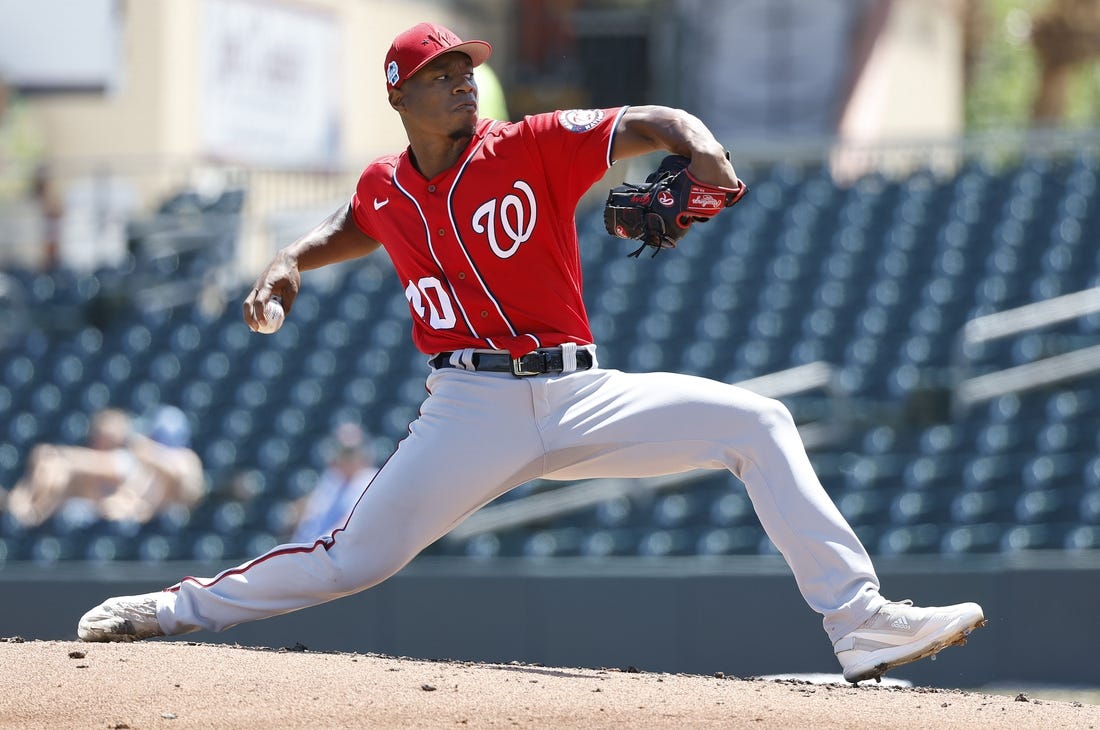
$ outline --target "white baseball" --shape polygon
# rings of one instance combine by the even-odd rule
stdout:
[[[258,323],[256,331],[263,334],[270,334],[275,332],[280,329],[284,321],[284,310],[278,298],[273,298],[265,304],[264,313],[266,322]]]

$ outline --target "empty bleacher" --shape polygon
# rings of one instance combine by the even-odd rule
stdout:
[[[736,209],[698,228],[675,250],[637,260],[604,232],[599,207],[582,210],[578,220],[589,310],[605,367],[667,369],[737,382],[808,363],[829,363],[835,374],[834,390],[784,397],[800,423],[826,420],[832,436],[810,452],[822,483],[874,555],[1100,549],[1100,370],[959,405],[955,388],[961,380],[1100,345],[1100,312],[994,339],[965,343],[959,335],[972,319],[1100,286],[1100,159],[1082,153],[989,164],[973,160],[949,175],[921,169],[898,179],[869,174],[844,187],[833,183],[824,165],[777,164],[742,171],[753,191]],[[93,522],[65,512],[31,530],[0,514],[0,560],[232,560],[267,549],[285,535],[290,503],[310,489],[323,464],[317,446],[334,423],[351,415],[392,449],[423,399],[424,358],[410,347],[407,306],[384,256],[373,256],[315,282],[308,276],[291,318],[276,336],[254,336],[241,321],[234,291],[220,314],[187,304],[157,308],[139,306],[124,286],[132,271],[5,273],[32,323],[0,343],[0,485],[10,487],[24,470],[29,449],[41,441],[79,443],[93,410],[111,404],[139,412],[159,402],[179,405],[192,419],[195,448],[205,463],[210,494],[201,506],[138,525]],[[429,553],[483,557],[746,555],[775,553],[736,478],[723,472],[613,495],[589,506],[520,524],[444,538]],[[500,502],[518,502],[561,486],[537,481],[504,496]],[[157,248],[169,279],[202,264],[181,262]]]

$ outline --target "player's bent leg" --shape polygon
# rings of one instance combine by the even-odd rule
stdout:
[[[885,602],[869,556],[816,477],[791,415],[782,403],[727,384],[691,376],[665,373],[620,373],[614,370],[569,376],[584,397],[574,402],[563,396],[558,415],[567,427],[556,445],[554,477],[567,479],[600,476],[644,476],[675,473],[697,468],[726,468],[742,480],[766,533],[786,559],[809,606],[823,615],[826,630],[834,641],[865,622]]]
[[[886,600],[879,595],[879,582],[869,555],[816,476],[793,419],[784,405],[772,399],[739,397],[739,402],[749,408],[756,436],[738,448],[729,468],[743,483],[766,533],[791,567],[802,594],[813,609],[823,615],[824,628],[832,640],[849,632],[875,613]]]
[[[558,447],[557,458],[566,460],[549,476],[568,479],[612,474],[638,476],[673,473],[694,468],[727,468],[742,480],[762,525],[790,566],[807,604],[825,617],[823,622],[845,674],[852,681],[879,675],[892,667],[930,655],[949,645],[960,643],[970,631],[985,621],[977,604],[922,609],[905,603],[889,603],[879,594],[879,584],[868,554],[818,481],[790,413],[783,404],[736,387],[694,377],[670,374],[623,374],[607,371],[590,375],[582,409],[577,402],[561,405],[561,417],[573,426]],[[589,417],[591,412],[616,413],[603,421]]]

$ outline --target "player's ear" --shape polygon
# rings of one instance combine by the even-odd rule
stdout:
[[[404,107],[404,90],[397,88],[388,90],[388,99],[391,107],[400,113]]]

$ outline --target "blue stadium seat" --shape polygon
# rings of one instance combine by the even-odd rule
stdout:
[[[1075,487],[1079,484],[1080,462],[1075,456],[1063,454],[1041,454],[1030,459],[1024,464],[1021,473],[1021,480],[1025,488],[1031,490],[1042,490],[1063,487]]]
[[[644,557],[655,557],[680,556],[694,553],[697,540],[697,532],[690,529],[671,529],[669,530],[656,530],[650,531],[641,536],[637,546],[637,554]]]
[[[1003,454],[1017,451],[1022,446],[1027,432],[1023,426],[1015,423],[993,423],[982,428],[977,435],[977,450],[983,454]]]
[[[78,535],[53,535],[45,534],[33,539],[29,547],[29,559],[36,563],[53,564],[62,561],[68,561],[82,557],[81,540]]]
[[[922,524],[901,526],[890,528],[883,533],[878,544],[878,554],[885,555],[904,555],[933,553],[939,551],[942,530],[938,524]]]
[[[1039,453],[1052,454],[1075,451],[1087,447],[1092,433],[1087,434],[1074,422],[1059,421],[1054,423],[1050,423],[1043,427],[1035,437],[1035,447]]]
[[[902,474],[902,484],[907,488],[913,490],[928,490],[948,487],[956,489],[961,480],[961,468],[962,464],[959,459],[945,454],[934,456],[922,456],[915,459],[907,465]]]
[[[1000,550],[1004,553],[1012,553],[1037,550],[1061,549],[1065,542],[1068,531],[1064,525],[1059,523],[1038,523],[1040,524],[1018,525],[1008,528],[1002,536],[1000,543]]]
[[[674,493],[661,496],[654,502],[651,519],[653,524],[666,529],[700,524],[700,518],[705,516],[705,511],[708,501],[702,495],[694,491],[690,493]]]
[[[746,555],[755,554],[758,545],[763,536],[762,530],[759,526],[747,525],[736,527],[722,527],[705,530],[700,534],[695,545],[694,553],[703,556]]]
[[[629,555],[636,554],[636,548],[642,535],[638,530],[629,528],[618,528],[616,529],[599,529],[589,532],[581,546],[581,555],[588,557],[605,557]]]
[[[189,553],[188,557],[201,563],[216,563],[237,555],[233,545],[233,537],[213,532],[207,532],[194,535],[188,548]]]
[[[955,523],[965,525],[990,522],[996,522],[1015,519],[1015,507],[1012,495],[999,488],[992,489],[964,491],[954,496],[950,506],[950,518]]]
[[[838,508],[847,521],[854,527],[870,524],[875,525],[890,521],[890,506],[894,490],[876,489],[859,489],[843,492],[834,498]],[[911,522],[911,519],[903,522]]]
[[[710,525],[720,528],[733,527],[756,521],[754,509],[746,493],[741,490],[731,490],[714,498],[710,505],[708,513]]]
[[[1084,492],[1079,501],[1078,508],[1078,517],[1082,522],[1100,525],[1100,489],[1090,489]]]
[[[1018,454],[999,454],[995,456],[980,456],[969,460],[963,467],[962,481],[965,489],[977,491],[994,488],[1013,488],[1019,484],[1021,471],[1024,465],[1025,456]]]
[[[617,497],[600,502],[595,508],[595,524],[602,528],[617,528],[631,525],[637,521],[637,509],[633,501],[626,497]]]
[[[83,558],[89,561],[97,563],[130,560],[136,556],[134,541],[124,537],[109,535],[99,535],[91,538],[84,547]]]
[[[902,490],[891,502],[889,512],[891,524],[902,525],[908,525],[935,522],[941,523],[945,521],[947,513],[946,498],[939,492],[934,490],[920,489]]]
[[[249,515],[246,506],[239,501],[233,500],[219,504],[211,515],[209,525],[216,532],[223,535],[231,535],[238,534],[247,524]]]
[[[996,398],[957,417],[910,412],[923,388],[951,384],[957,334],[968,319],[1100,283],[1100,158],[1084,150],[1061,158],[1036,154],[997,166],[968,159],[952,174],[920,169],[898,180],[876,173],[842,186],[831,181],[827,166],[759,165],[749,207],[697,229],[695,243],[665,254],[661,266],[631,259],[605,234],[599,205],[581,213],[577,227],[593,240],[580,249],[588,284],[586,301],[605,366],[678,370],[733,381],[821,359],[838,367],[837,381],[848,393],[849,431],[811,456],[821,482],[871,550],[888,555],[1094,548],[1100,543],[1100,403],[1094,378]],[[6,559],[218,560],[263,549],[288,529],[289,504],[313,487],[324,457],[317,447],[338,416],[359,417],[385,447],[401,439],[423,396],[424,357],[408,346],[408,308],[384,259],[357,261],[302,291],[291,319],[273,338],[249,333],[234,306],[215,316],[191,307],[146,311],[113,303],[126,286],[160,275],[191,276],[212,262],[206,255],[168,249],[93,273],[12,271],[49,325],[32,329],[0,353],[0,484],[17,479],[35,442],[80,442],[92,411],[111,405],[141,409],[163,401],[179,404],[197,424],[194,442],[214,491],[202,506],[139,528],[55,519],[39,530],[24,530],[0,514]],[[540,526],[433,545],[428,552],[480,557],[501,555],[774,554],[743,489],[722,473],[681,490],[616,499]],[[974,375],[1097,342],[1100,314],[968,348]],[[244,192],[212,202],[185,194],[165,203],[169,215],[200,214],[209,219],[204,241],[218,243],[214,258],[233,249]],[[251,497],[227,495],[242,473],[257,470],[263,477]],[[786,399],[798,418],[817,418],[821,402],[802,397]],[[151,227],[138,225],[131,231],[145,247]],[[528,487],[504,498],[519,498],[540,487]]]
[[[281,542],[276,534],[262,530],[250,530],[241,535],[239,540],[238,557],[249,558],[260,556],[279,546]]]
[[[1079,525],[1067,531],[1062,545],[1065,549],[1074,551],[1089,550],[1096,550],[1100,549],[1100,526],[1096,525]]]
[[[585,536],[584,530],[574,527],[533,531],[525,541],[522,548],[522,555],[529,558],[547,558],[578,555]]]
[[[506,544],[499,535],[491,533],[484,533],[469,539],[464,545],[462,554],[468,557],[485,559],[516,553],[501,548]],[[517,538],[513,534],[508,542],[517,543]]]
[[[1001,546],[1000,542],[1005,529],[1002,525],[995,523],[981,523],[979,524],[958,526],[948,529],[942,538],[941,551],[948,555],[998,552]]]
[[[1021,523],[1029,524],[1061,521],[1072,518],[1077,511],[1077,501],[1070,495],[1059,489],[1044,489],[1027,491],[1020,495],[1016,502],[1015,509],[1016,519]]]

